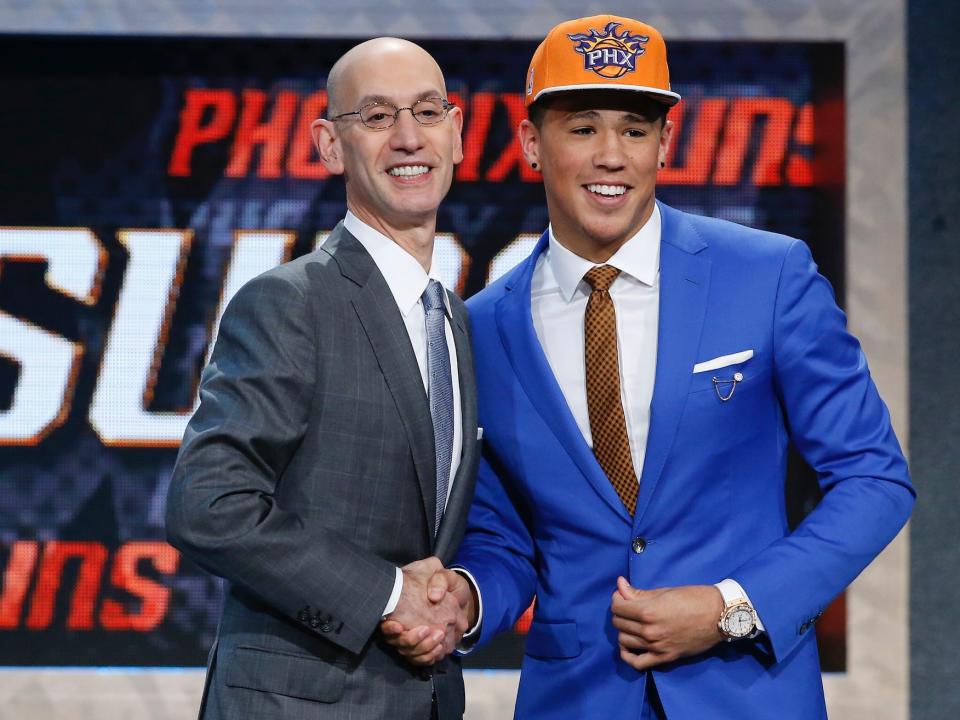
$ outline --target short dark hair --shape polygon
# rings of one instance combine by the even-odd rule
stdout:
[[[665,123],[670,106],[655,100],[645,95],[640,95],[637,111],[653,123],[660,121],[661,128]],[[547,110],[555,104],[559,94],[547,94],[538,99],[528,107],[528,118],[539,131],[541,127]]]

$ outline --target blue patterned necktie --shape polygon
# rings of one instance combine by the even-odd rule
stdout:
[[[430,280],[421,298],[424,307],[427,345],[428,393],[434,435],[436,463],[436,484],[437,488],[435,533],[439,527],[447,496],[451,464],[454,432],[454,414],[451,366],[445,331],[445,318],[444,289],[438,281]]]

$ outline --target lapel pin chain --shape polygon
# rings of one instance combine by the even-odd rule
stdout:
[[[734,374],[732,379],[720,379],[715,376],[711,379],[718,397],[723,403],[731,399],[738,383],[742,381],[743,377],[742,373],[738,372]],[[720,386],[729,386],[729,391],[726,395]]]

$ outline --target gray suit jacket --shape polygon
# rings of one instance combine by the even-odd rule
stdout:
[[[186,429],[168,495],[167,529],[170,542],[199,565],[228,581],[218,639],[210,653],[201,717],[208,719],[379,718],[428,720],[434,688],[441,718],[461,718],[465,702],[459,660],[451,658],[427,672],[413,668],[383,642],[377,628],[394,584],[395,567],[434,554],[449,563],[461,541],[479,459],[474,375],[464,303],[450,294],[462,402],[463,454],[439,532],[434,533],[436,489],[432,421],[417,362],[399,311],[384,278],[363,246],[340,225],[321,249],[263,274],[241,288],[225,312],[211,361],[202,376],[199,407]]]

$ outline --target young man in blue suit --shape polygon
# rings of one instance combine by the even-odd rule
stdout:
[[[680,98],[670,90],[664,43],[656,29],[630,19],[602,15],[563,23],[552,30],[533,56],[525,85],[529,116],[518,132],[526,161],[542,172],[551,224],[529,258],[469,302],[484,450],[468,530],[456,560],[475,580],[479,643],[510,627],[536,595],[536,612],[528,635],[516,709],[517,718],[769,718],[806,720],[826,716],[813,624],[822,611],[894,537],[908,518],[914,497],[906,464],[858,343],[804,242],[678,211],[655,201],[656,176],[669,148],[673,124],[664,115]],[[787,446],[791,440],[818,474],[824,499],[797,528],[788,529],[784,493]]]

